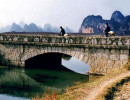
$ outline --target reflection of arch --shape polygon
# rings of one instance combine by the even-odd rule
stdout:
[[[45,86],[53,87],[57,89],[61,89],[64,90],[62,89],[67,87],[65,86],[73,86],[71,85],[75,83],[73,82],[79,82],[79,81],[83,83],[89,80],[89,76],[87,75],[80,74],[72,71],[65,71],[49,70],[35,69],[31,69],[31,71],[30,71],[27,69],[25,69],[25,71],[26,75],[27,75],[38,82],[39,83],[41,83]],[[50,82],[48,85],[48,81]],[[51,83],[50,81],[51,79]],[[53,85],[52,83],[53,81]]]

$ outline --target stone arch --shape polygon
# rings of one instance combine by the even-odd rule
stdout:
[[[47,53],[60,53],[64,54],[69,55],[78,59],[81,61],[85,62],[87,65],[89,60],[87,59],[89,59],[88,54],[83,52],[83,49],[82,51],[74,49],[68,48],[62,48],[56,49],[55,47],[51,47],[51,50],[45,49],[37,50],[37,49],[30,52],[27,52],[22,56],[21,61],[23,64],[24,66],[25,61],[30,58],[35,57],[35,56]]]

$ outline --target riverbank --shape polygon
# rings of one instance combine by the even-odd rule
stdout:
[[[125,72],[127,73],[121,73],[120,75],[113,77],[115,78],[109,79],[107,80],[102,83],[92,91],[90,92],[88,96],[87,96],[82,100],[113,100],[114,91],[116,91],[116,88],[115,87],[119,84],[120,84],[124,83],[128,81],[130,76],[130,72]]]
[[[114,86],[115,84],[119,82],[123,79],[129,77],[130,77],[130,71],[129,73],[130,67],[130,61],[128,64],[127,62],[127,66],[126,64],[122,69],[118,70],[115,70],[110,73],[109,73],[95,81],[84,84],[81,84],[68,89],[67,93],[64,94],[59,96],[58,97],[59,100],[105,100],[105,97],[108,93],[110,88]]]
[[[124,79],[126,79],[130,77],[130,62],[126,64],[122,69],[118,70],[113,70],[113,71],[98,79],[97,79],[94,81],[86,83],[80,83],[75,86],[72,87],[67,89],[67,92],[61,95],[56,95],[56,92],[53,92],[55,93],[49,95],[47,94],[48,95],[41,98],[43,99],[41,99],[37,96],[36,98],[33,98],[33,100],[109,100],[109,98],[107,98],[107,94],[108,96],[110,92],[112,88],[112,87],[117,86],[115,85],[119,83]],[[52,99],[47,99],[49,98],[54,98]]]

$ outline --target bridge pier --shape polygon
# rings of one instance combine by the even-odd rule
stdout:
[[[85,62],[90,65],[90,71],[89,71],[90,73],[103,74],[110,72],[113,70],[119,69],[123,67],[128,61],[129,57],[129,50],[125,50],[111,49],[94,49],[96,50],[91,50],[93,51],[89,52],[90,56],[89,57],[89,61],[85,60],[87,59],[83,60],[88,62]]]

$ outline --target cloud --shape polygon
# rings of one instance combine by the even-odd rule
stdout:
[[[19,23],[20,21],[24,21],[25,23],[29,23],[33,22],[43,27],[45,25],[43,24],[49,23],[54,26],[67,26],[76,31],[78,31],[83,20],[86,16],[94,14],[95,15],[102,15],[105,19],[109,19],[114,10],[120,10],[126,15],[128,15],[130,13],[130,9],[129,4],[130,4],[130,0],[0,0],[0,26],[4,26],[10,24],[14,22]]]

